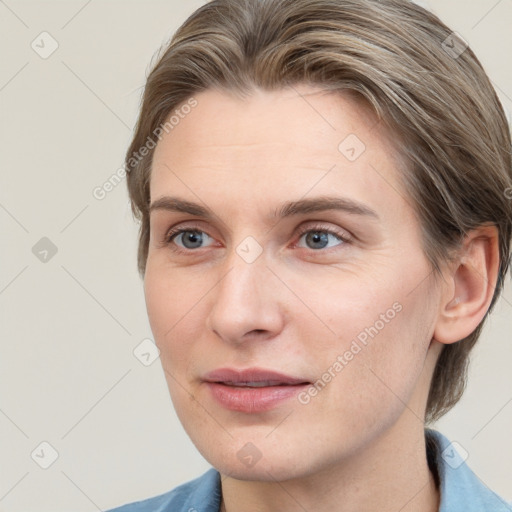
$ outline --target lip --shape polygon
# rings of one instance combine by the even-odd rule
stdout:
[[[302,378],[293,377],[276,371],[258,368],[239,369],[221,368],[206,374],[203,379],[216,401],[225,408],[235,411],[249,413],[265,412],[275,408],[284,401],[292,398],[311,383]],[[254,387],[242,386],[247,383],[264,383],[269,384],[261,387]]]
[[[291,385],[306,383],[307,379],[293,377],[276,371],[253,367],[255,368],[241,369],[223,368],[217,369],[206,374],[202,379],[208,382],[219,383],[231,383],[258,382],[271,381],[278,384]]]

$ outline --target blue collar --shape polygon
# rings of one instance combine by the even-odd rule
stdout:
[[[512,511],[512,506],[488,488],[473,472],[465,462],[463,447],[458,451],[455,443],[450,442],[445,436],[435,430],[425,429],[427,445],[436,449],[427,450],[429,458],[429,465],[434,464],[439,478],[440,496],[440,503],[439,512],[508,512]]]

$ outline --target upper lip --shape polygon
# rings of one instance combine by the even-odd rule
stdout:
[[[228,368],[220,368],[207,373],[203,378],[204,381],[214,383],[221,383],[234,385],[252,382],[267,382],[271,385],[285,385],[304,384],[309,383],[306,379],[294,377],[271,370],[259,368],[236,369]]]

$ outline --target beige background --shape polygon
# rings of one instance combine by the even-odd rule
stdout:
[[[151,57],[193,10],[203,4],[198,0],[129,1],[125,0],[43,1],[0,0],[0,130],[1,152],[0,222],[2,241],[0,272],[1,351],[0,370],[0,511],[95,511],[158,494],[198,475],[209,467],[188,439],[173,412],[159,361],[145,367],[132,352],[150,333],[140,279],[136,272],[136,227],[131,217],[124,181],[99,201],[91,193],[119,169],[135,121],[141,90]],[[512,343],[512,294],[508,284],[507,292],[498,305],[475,352],[469,387],[461,404],[437,425],[448,437],[459,442],[469,454],[468,462],[485,483],[512,501]],[[512,30],[512,0],[431,0],[429,6],[468,41],[482,61],[509,112],[512,108]],[[43,237],[49,238],[58,251],[43,263],[32,251]],[[47,470],[39,467],[50,462],[52,453],[43,440],[58,452],[58,458]],[[39,55],[50,50],[58,43],[56,52],[44,59]]]

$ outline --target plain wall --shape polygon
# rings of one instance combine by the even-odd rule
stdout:
[[[203,1],[193,0],[130,1],[126,0],[40,1],[0,1],[0,126],[1,158],[0,217],[2,244],[0,271],[0,461],[0,510],[16,512],[96,511],[158,494],[203,473],[209,466],[192,445],[175,416],[159,361],[145,367],[132,352],[145,338],[153,338],[147,320],[141,280],[136,271],[137,226],[132,219],[124,179],[100,201],[92,193],[120,169],[135,121],[142,89],[153,54]],[[469,452],[468,463],[486,484],[512,501],[512,399],[511,288],[507,281],[507,289],[491,317],[473,357],[469,384],[463,400],[436,427]],[[512,58],[512,0],[432,0],[428,4],[441,18],[468,41],[483,63],[509,113],[512,108]],[[41,442],[51,443],[59,456],[47,470],[40,467],[52,454]],[[52,49],[53,39],[59,46],[47,59],[39,55]]]

